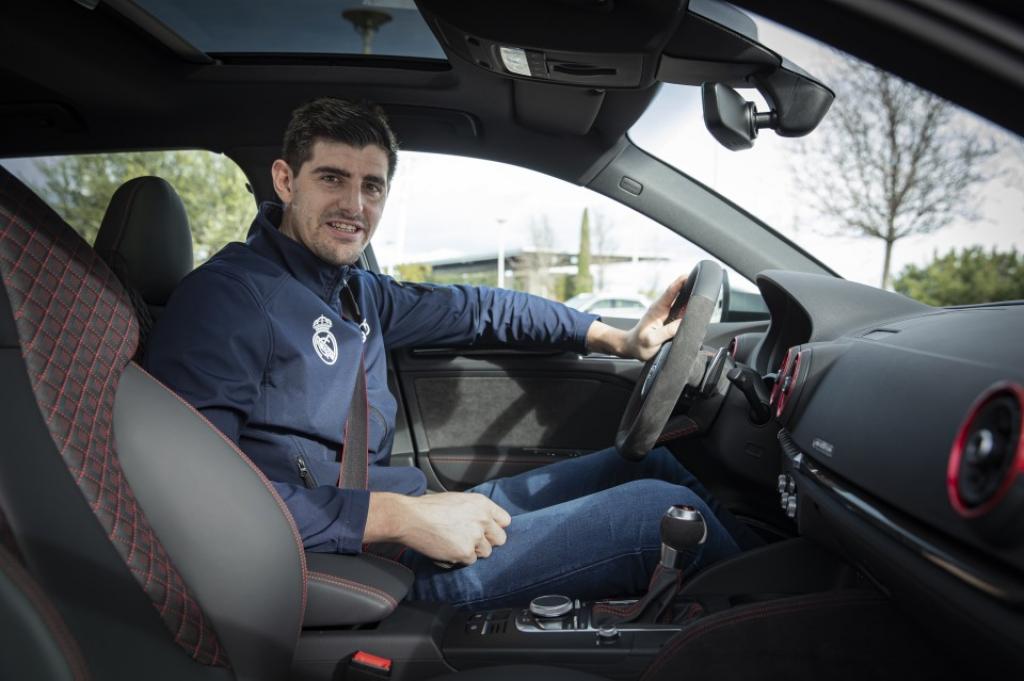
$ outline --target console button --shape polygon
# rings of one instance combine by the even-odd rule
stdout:
[[[613,645],[618,642],[621,635],[619,629],[614,626],[601,626],[597,632],[597,643],[602,646]]]

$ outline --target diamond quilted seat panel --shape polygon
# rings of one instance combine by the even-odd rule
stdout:
[[[228,666],[227,659],[213,629],[147,521],[123,475],[116,451],[113,429],[113,406],[117,384],[138,343],[138,330],[129,299],[117,279],[96,254],[62,219],[7,172],[0,168],[0,270],[15,319],[26,366],[40,412],[67,467],[114,546],[153,603],[177,643],[202,665]]]

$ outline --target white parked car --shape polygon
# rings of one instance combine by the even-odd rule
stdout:
[[[639,319],[650,305],[652,301],[645,296],[636,293],[614,292],[589,292],[576,295],[566,301],[566,305],[582,311],[606,317],[629,319]]]

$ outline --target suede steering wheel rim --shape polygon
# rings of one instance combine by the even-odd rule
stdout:
[[[686,283],[671,308],[667,321],[672,321],[684,312],[681,324],[673,340],[665,342],[653,358],[647,361],[626,407],[615,438],[615,445],[620,455],[629,460],[640,460],[654,447],[662,433],[686,385],[698,385],[701,378],[700,350],[717,303],[723,283],[724,273],[720,265],[712,261],[706,260],[698,263],[687,277]]]

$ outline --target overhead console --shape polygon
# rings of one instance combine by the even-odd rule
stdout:
[[[517,115],[524,124],[551,132],[588,134],[603,104],[606,90],[651,88],[657,81],[702,86],[707,127],[720,142],[733,150],[751,147],[759,129],[769,128],[784,136],[806,135],[821,121],[835,96],[829,89],[795,65],[758,43],[756,26],[750,17],[726,3],[710,0],[502,0],[483,3],[468,0],[421,0],[418,5],[450,56],[512,80],[515,91]],[[759,113],[732,88],[757,88],[769,104],[771,110]]]
[[[518,80],[601,88],[646,88],[654,83],[658,55],[684,16],[685,0],[495,0],[483,3],[470,0],[422,0],[418,5],[449,51],[478,67]],[[575,30],[565,31],[567,25],[575,26]]]

